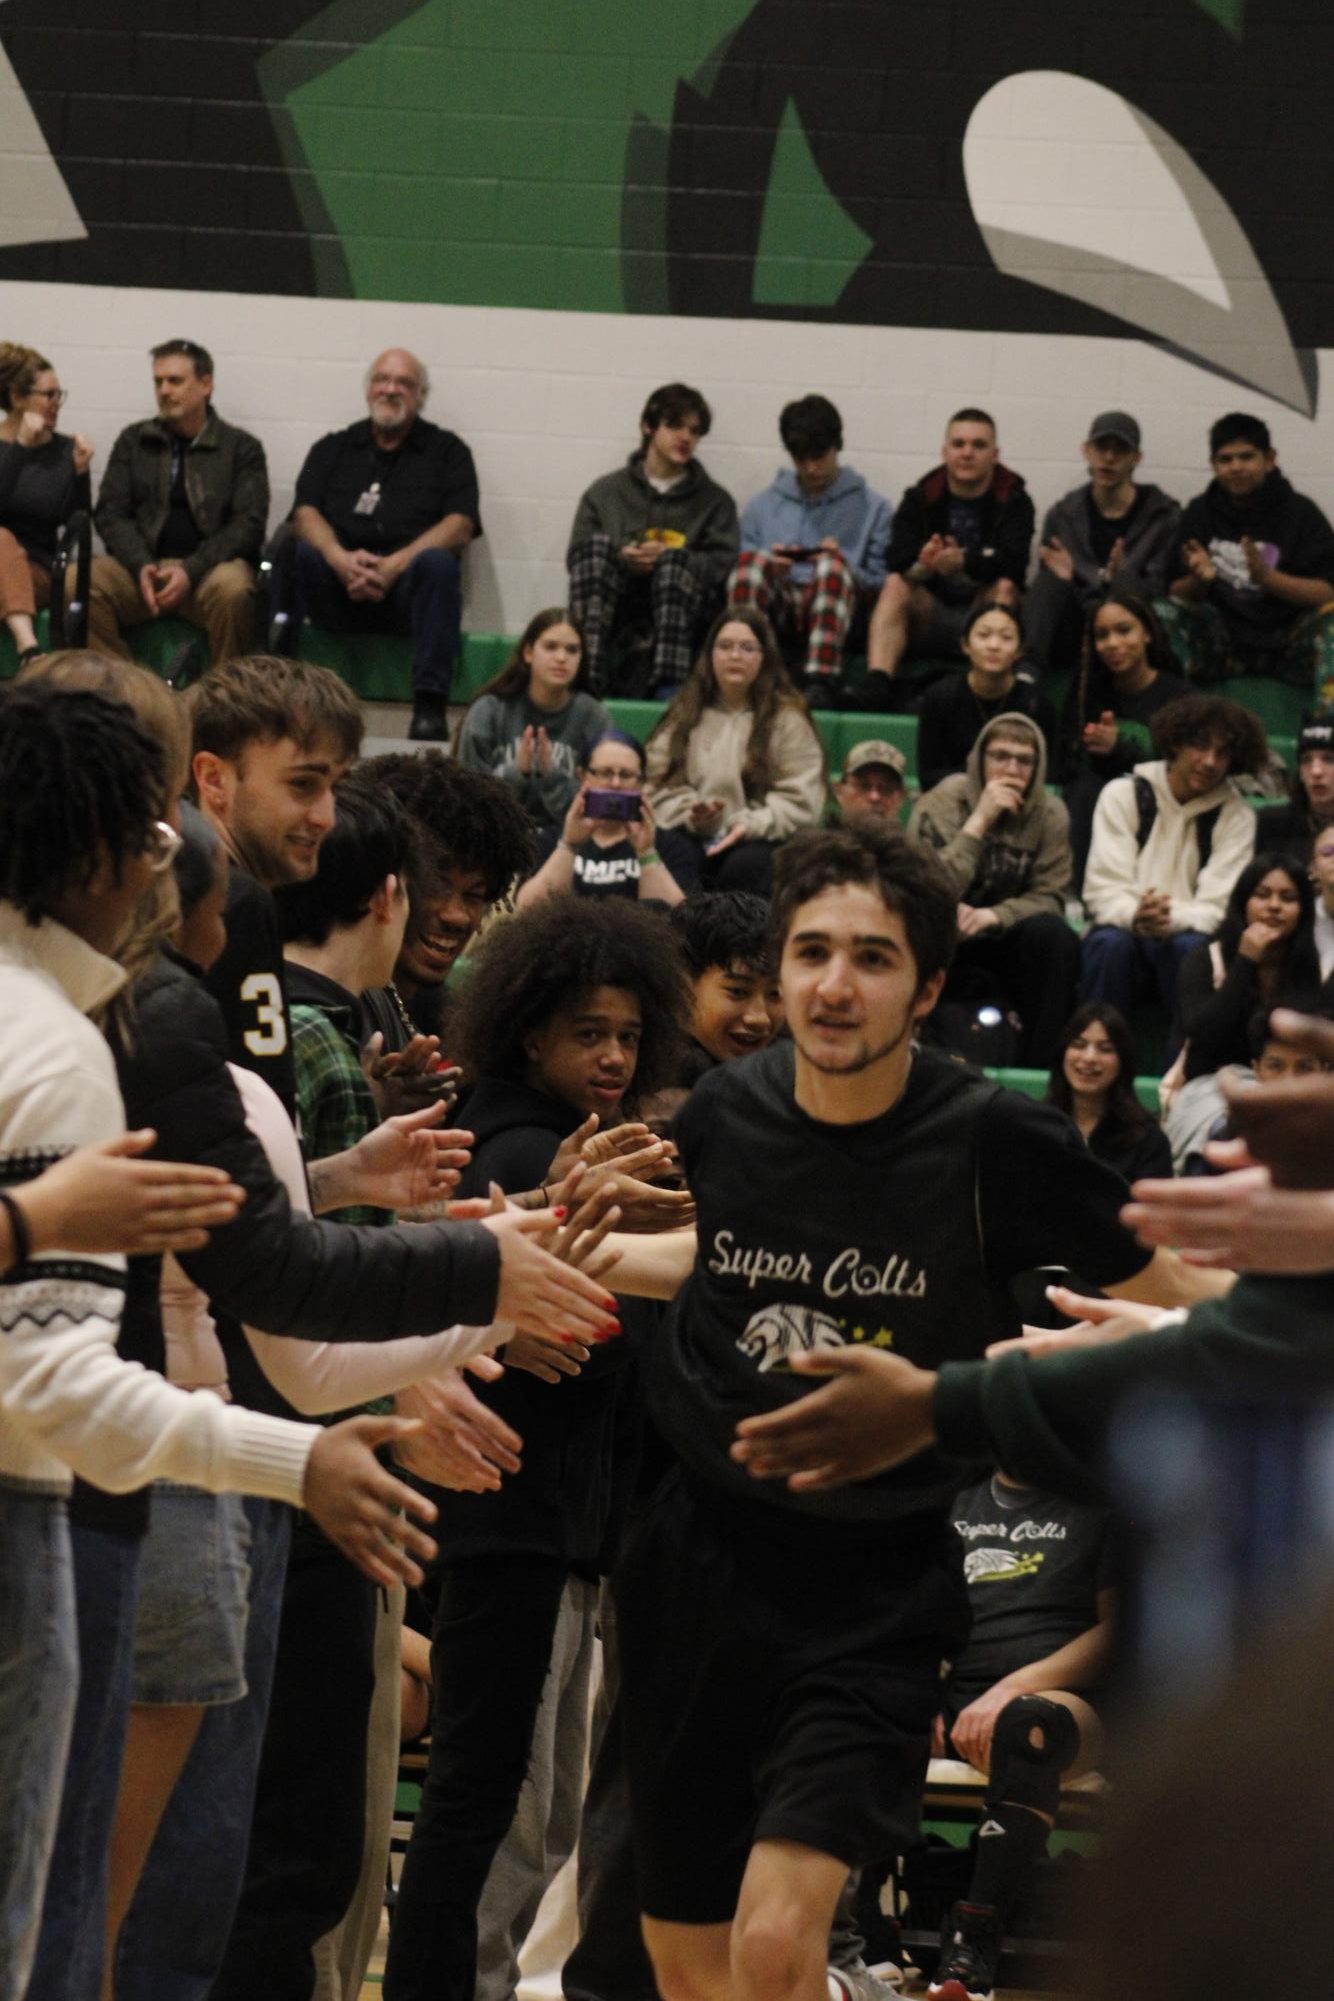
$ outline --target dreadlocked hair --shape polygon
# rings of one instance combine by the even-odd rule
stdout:
[[[9,688],[0,697],[0,897],[19,909],[30,924],[38,924],[69,891],[85,886],[104,859],[118,872],[126,861],[143,852],[166,803],[166,760],[161,747],[124,704],[93,692],[37,683]]]
[[[391,752],[370,759],[356,767],[356,780],[388,789],[423,832],[422,857],[427,869],[434,865],[482,875],[489,903],[499,901],[514,881],[528,875],[534,862],[533,828],[512,790],[492,775],[473,771],[436,749],[415,753]]]
[[[641,1005],[642,1027],[631,1097],[637,1101],[675,1080],[684,1024],[689,1018],[690,996],[677,943],[661,911],[619,898],[581,899],[567,893],[551,897],[492,927],[481,942],[455,1018],[457,1045],[467,1074],[522,1079],[528,1065],[524,1041],[558,1014],[605,985],[630,991]]]
[[[769,619],[751,607],[737,604],[726,609],[712,624],[688,679],[650,735],[649,744],[665,738],[667,763],[655,782],[668,787],[685,779],[690,738],[706,709],[719,700],[713,668],[713,649],[723,627],[736,622],[748,628],[762,646],[763,658],[748,698],[753,721],[740,778],[747,800],[761,800],[773,784],[771,734],[780,709],[792,709],[808,721],[808,711],[786,668]]]

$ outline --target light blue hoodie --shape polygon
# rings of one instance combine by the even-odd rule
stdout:
[[[843,463],[830,489],[814,499],[804,494],[793,468],[781,468],[770,486],[747,502],[741,521],[741,549],[752,550],[783,544],[810,547],[833,535],[864,586],[878,590],[886,577],[886,552],[893,512],[889,499],[870,489],[862,475]],[[794,565],[793,581],[808,581],[812,566],[808,563]]]

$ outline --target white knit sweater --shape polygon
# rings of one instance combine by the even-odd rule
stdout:
[[[45,1491],[66,1492],[70,1470],[110,1491],[129,1491],[161,1476],[219,1491],[240,1491],[300,1504],[308,1455],[320,1429],[228,1406],[207,1393],[190,1395],[114,1353],[124,1295],[124,1258],[53,1253],[30,1260],[0,1285],[0,1481]],[[30,926],[15,907],[0,902],[0,1186],[16,1186],[76,1146],[104,1141],[124,1131],[125,1120],[110,1050],[85,1015],[115,994],[123,977],[117,966],[57,923]]]

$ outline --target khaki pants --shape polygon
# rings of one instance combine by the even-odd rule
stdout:
[[[375,1688],[369,1722],[367,1752],[366,1836],[361,1875],[353,1900],[340,1924],[314,1944],[316,1979],[313,2001],[358,2001],[381,1924],[400,1753],[401,1634],[405,1595],[402,1585],[379,1595],[375,1650]]]
[[[203,629],[207,636],[210,664],[251,651],[254,643],[255,601],[255,570],[244,560],[232,559],[211,568],[172,613]],[[122,636],[122,629],[145,623],[151,618],[140,593],[137,578],[113,558],[99,554],[93,558],[89,594],[89,644],[93,649],[129,658],[131,653]]]

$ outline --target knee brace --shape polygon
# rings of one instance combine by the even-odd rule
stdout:
[[[1079,1728],[1070,1710],[1041,1696],[1021,1696],[1010,1702],[1000,1713],[993,1731],[986,1802],[989,1810],[1007,1801],[1055,1817],[1059,1804],[1061,1775],[1077,1755],[1080,1742]]]

